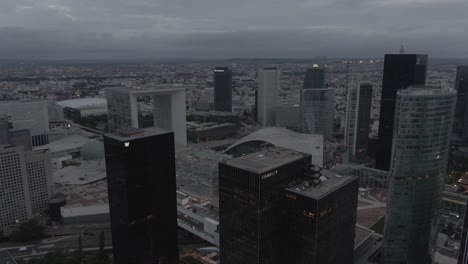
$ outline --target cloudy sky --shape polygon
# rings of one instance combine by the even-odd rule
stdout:
[[[29,59],[78,59],[189,58],[282,57],[307,58],[318,56],[341,57],[381,57],[384,53],[398,52],[400,43],[404,43],[408,53],[428,53],[432,57],[468,57],[468,0],[0,0],[0,58]]]

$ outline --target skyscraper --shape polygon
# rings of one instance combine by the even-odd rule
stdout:
[[[397,92],[392,155],[392,160],[390,173],[389,200],[387,207],[386,221],[384,238],[383,263],[388,264],[401,264],[432,263],[438,231],[438,220],[440,213],[440,205],[449,151],[449,139],[453,123],[456,94],[456,90],[449,88],[418,86],[412,86],[407,89],[403,89]]]
[[[300,129],[302,133],[315,134],[322,134],[327,139],[333,138],[333,130],[335,106],[335,89],[325,87],[325,69],[317,66],[319,65],[314,65],[313,67],[307,70],[303,88],[300,94]]]
[[[0,145],[4,145],[8,144],[9,140],[8,135],[9,128],[8,117],[5,115],[0,115]]]
[[[367,83],[361,83],[356,87],[352,87],[350,95],[348,98],[346,114],[345,141],[348,148],[349,157],[351,161],[362,161],[365,157],[367,153],[370,119],[372,100],[372,85]]]
[[[287,258],[283,259],[282,263],[309,264],[333,264],[352,263],[354,251],[356,220],[358,197],[359,179],[355,177],[340,175],[318,168],[306,170],[304,181],[286,189],[284,197],[285,203],[283,207],[284,235],[283,245],[288,245],[283,249],[286,253]]]
[[[466,206],[468,203],[465,203],[465,210],[463,216],[463,225],[462,234],[461,234],[459,251],[458,260],[457,264],[468,264],[468,206]]]
[[[258,71],[258,85],[257,108],[257,121],[264,126],[271,126],[275,124],[275,110],[278,103],[278,99],[280,80],[280,70],[276,67],[266,67]]]
[[[142,97],[150,97],[152,101],[153,115],[152,126],[155,127],[174,131],[175,139],[175,143],[181,145],[186,145],[187,141],[185,95],[185,89],[151,89],[147,90],[139,89],[113,88],[107,90],[108,118],[109,131],[113,132],[119,129],[138,128],[144,128],[143,123],[139,118],[138,99]]]
[[[283,263],[285,253],[282,241],[282,234],[285,229],[282,225],[281,208],[285,188],[293,181],[302,178],[304,166],[310,162],[311,157],[291,150],[276,147],[219,163],[220,207],[220,248],[221,264],[239,263],[258,264],[262,263],[267,264]]]
[[[376,168],[382,170],[389,170],[390,166],[391,153],[392,149],[393,127],[395,112],[395,103],[398,90],[407,88],[412,85],[425,85],[427,61],[428,59],[427,55],[405,54],[387,54],[385,57],[382,90],[382,94],[380,106],[379,137],[379,150],[376,159]]]
[[[455,88],[458,92],[457,97],[457,102],[455,111],[455,115],[453,133],[458,136],[465,140],[468,140],[468,66],[457,66],[457,72],[455,84]]]
[[[232,72],[229,68],[225,67],[216,67],[214,71],[214,102],[216,111],[231,112],[232,110]]]
[[[175,161],[174,146],[174,133],[159,129],[128,129],[119,130],[114,134],[106,134],[104,137],[109,196],[114,263],[118,264],[139,263],[149,263],[172,264],[178,263],[177,219],[176,196]]]

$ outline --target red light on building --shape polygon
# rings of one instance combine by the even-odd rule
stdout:
[[[303,215],[309,218],[313,219],[315,218],[315,214],[309,211],[305,210],[303,211]]]

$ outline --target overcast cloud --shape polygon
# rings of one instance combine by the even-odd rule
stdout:
[[[428,53],[432,57],[468,57],[468,0],[462,0],[0,0],[0,58],[92,59],[171,58],[221,58],[244,57],[287,57],[302,58],[319,56],[340,57],[380,57],[385,53],[398,51],[400,43],[404,43],[407,51],[414,53]]]

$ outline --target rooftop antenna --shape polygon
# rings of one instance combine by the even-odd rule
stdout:
[[[404,46],[405,45],[401,44],[400,49],[400,54],[405,54],[405,51]]]

